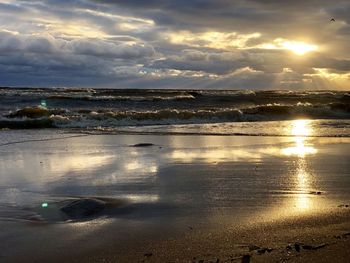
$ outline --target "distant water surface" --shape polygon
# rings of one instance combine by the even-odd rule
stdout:
[[[327,120],[318,123],[325,136],[350,136],[345,130],[349,128],[350,112],[350,92],[336,91],[245,91],[235,90],[228,91],[198,90],[128,90],[106,89],[68,89],[0,88],[0,128],[20,129],[25,128],[61,128],[104,131],[111,132],[115,130],[122,130],[126,127],[139,127],[135,131],[145,131],[139,128],[154,125],[163,126],[152,130],[154,132],[158,131],[165,132],[164,125],[178,125],[189,124],[195,126],[186,126],[186,129],[175,126],[178,132],[212,133],[227,134],[240,133],[251,134],[253,130],[260,130],[253,135],[273,134],[264,124],[248,124],[262,122],[300,119]],[[222,125],[217,129],[214,124],[230,123]]]

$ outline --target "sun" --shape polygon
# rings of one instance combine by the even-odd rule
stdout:
[[[313,51],[315,51],[319,48],[318,47],[317,45],[309,44],[303,42],[291,41],[286,41],[282,43],[282,46],[283,48],[291,51],[297,55],[301,56]]]
[[[317,45],[304,42],[300,41],[284,39],[285,38],[277,38],[271,43],[266,43],[258,46],[261,48],[266,49],[271,49],[286,50],[290,51],[299,56],[302,56],[307,54],[308,53],[313,52],[318,50],[319,48]]]

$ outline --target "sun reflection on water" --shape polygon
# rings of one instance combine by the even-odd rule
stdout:
[[[296,202],[296,208],[303,210],[311,207],[311,201],[308,193],[308,189],[310,185],[310,175],[307,171],[307,167],[306,162],[304,159],[299,159],[298,162],[298,167],[296,171],[297,181],[296,185],[298,189],[301,192],[297,195]]]
[[[282,148],[282,153],[283,155],[292,156],[304,157],[306,155],[315,154],[317,153],[317,149],[306,143],[307,136],[313,135],[313,132],[310,126],[310,120],[295,120],[292,124],[291,131],[291,135],[294,136],[294,141],[295,145],[294,146],[283,149]]]
[[[257,152],[252,152],[247,150],[237,149],[221,149],[214,148],[210,149],[205,149],[191,150],[187,149],[179,150],[175,150],[167,157],[178,162],[180,161],[184,163],[189,163],[193,162],[198,161],[209,163],[232,161],[250,160],[254,159],[257,160],[261,159],[261,153]]]
[[[313,155],[317,153],[317,149],[315,148],[307,142],[307,137],[314,134],[315,131],[313,131],[310,124],[312,122],[309,120],[293,120],[291,128],[290,133],[294,138],[294,146],[282,149],[282,154],[286,156],[293,156],[298,157],[296,164],[297,168],[293,173],[295,176],[296,184],[297,191],[298,193],[295,200],[295,207],[300,210],[305,210],[311,208],[312,204],[309,194],[310,186],[310,174],[308,171],[307,162],[305,158],[308,155]]]

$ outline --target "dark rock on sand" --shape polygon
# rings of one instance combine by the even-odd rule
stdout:
[[[249,255],[243,255],[241,262],[242,263],[250,263],[251,256]]]
[[[250,253],[252,251],[254,251],[261,255],[262,254],[264,254],[266,252],[270,253],[271,252],[274,250],[271,248],[265,247],[261,247],[254,245],[249,245],[248,250],[249,248]]]
[[[250,245],[249,247],[249,251],[259,250],[261,248],[258,246],[254,245]]]
[[[154,144],[150,143],[141,143],[137,144],[131,145],[131,147],[147,147],[154,146]]]
[[[320,191],[310,191],[309,194],[317,195],[321,195],[323,193]]]
[[[317,250],[321,248],[323,248],[328,245],[323,243],[322,244],[316,245],[312,245],[297,243],[295,243],[294,246],[295,250],[300,253],[301,249],[308,250]],[[291,250],[292,248],[292,246],[291,245],[287,245],[286,248],[287,250]]]
[[[306,250],[317,250],[321,248],[323,248],[328,244],[321,244],[317,245],[302,245],[302,248]]]
[[[271,248],[261,248],[257,250],[258,254],[264,254],[266,252],[270,253],[274,250]]]
[[[60,208],[60,210],[66,214],[69,218],[76,219],[83,219],[83,218],[95,215],[100,212],[106,207],[106,203],[103,201],[98,199],[92,198],[83,198],[85,199],[81,199],[75,200],[67,204]]]
[[[219,263],[220,261],[220,259],[219,258],[203,259],[198,259],[195,257],[192,258],[192,261],[189,262],[194,263],[202,263],[206,262],[211,263]],[[240,259],[239,257],[238,259]]]
[[[346,237],[350,236],[350,232],[348,233],[342,234],[341,237],[344,238],[348,238]]]

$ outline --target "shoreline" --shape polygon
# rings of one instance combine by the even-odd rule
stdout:
[[[295,138],[235,136],[109,135],[96,135],[59,138],[68,135],[49,131],[28,134],[23,130],[3,136],[3,141],[21,138],[28,140],[22,143],[12,144],[0,148],[1,197],[0,217],[14,217],[12,221],[0,220],[0,240],[5,240],[0,246],[0,261],[13,262],[194,262],[242,262],[243,256],[253,262],[330,262],[334,256],[338,262],[347,262],[350,255],[346,248],[350,242],[350,208],[348,167],[350,138],[306,138],[300,142]],[[46,215],[38,207],[45,202],[65,201],[75,197],[99,197],[122,202],[122,206],[108,210],[94,218],[88,218],[74,222],[56,220],[48,210]],[[40,223],[29,220],[16,221],[16,218],[26,218],[34,213],[44,218]]]

